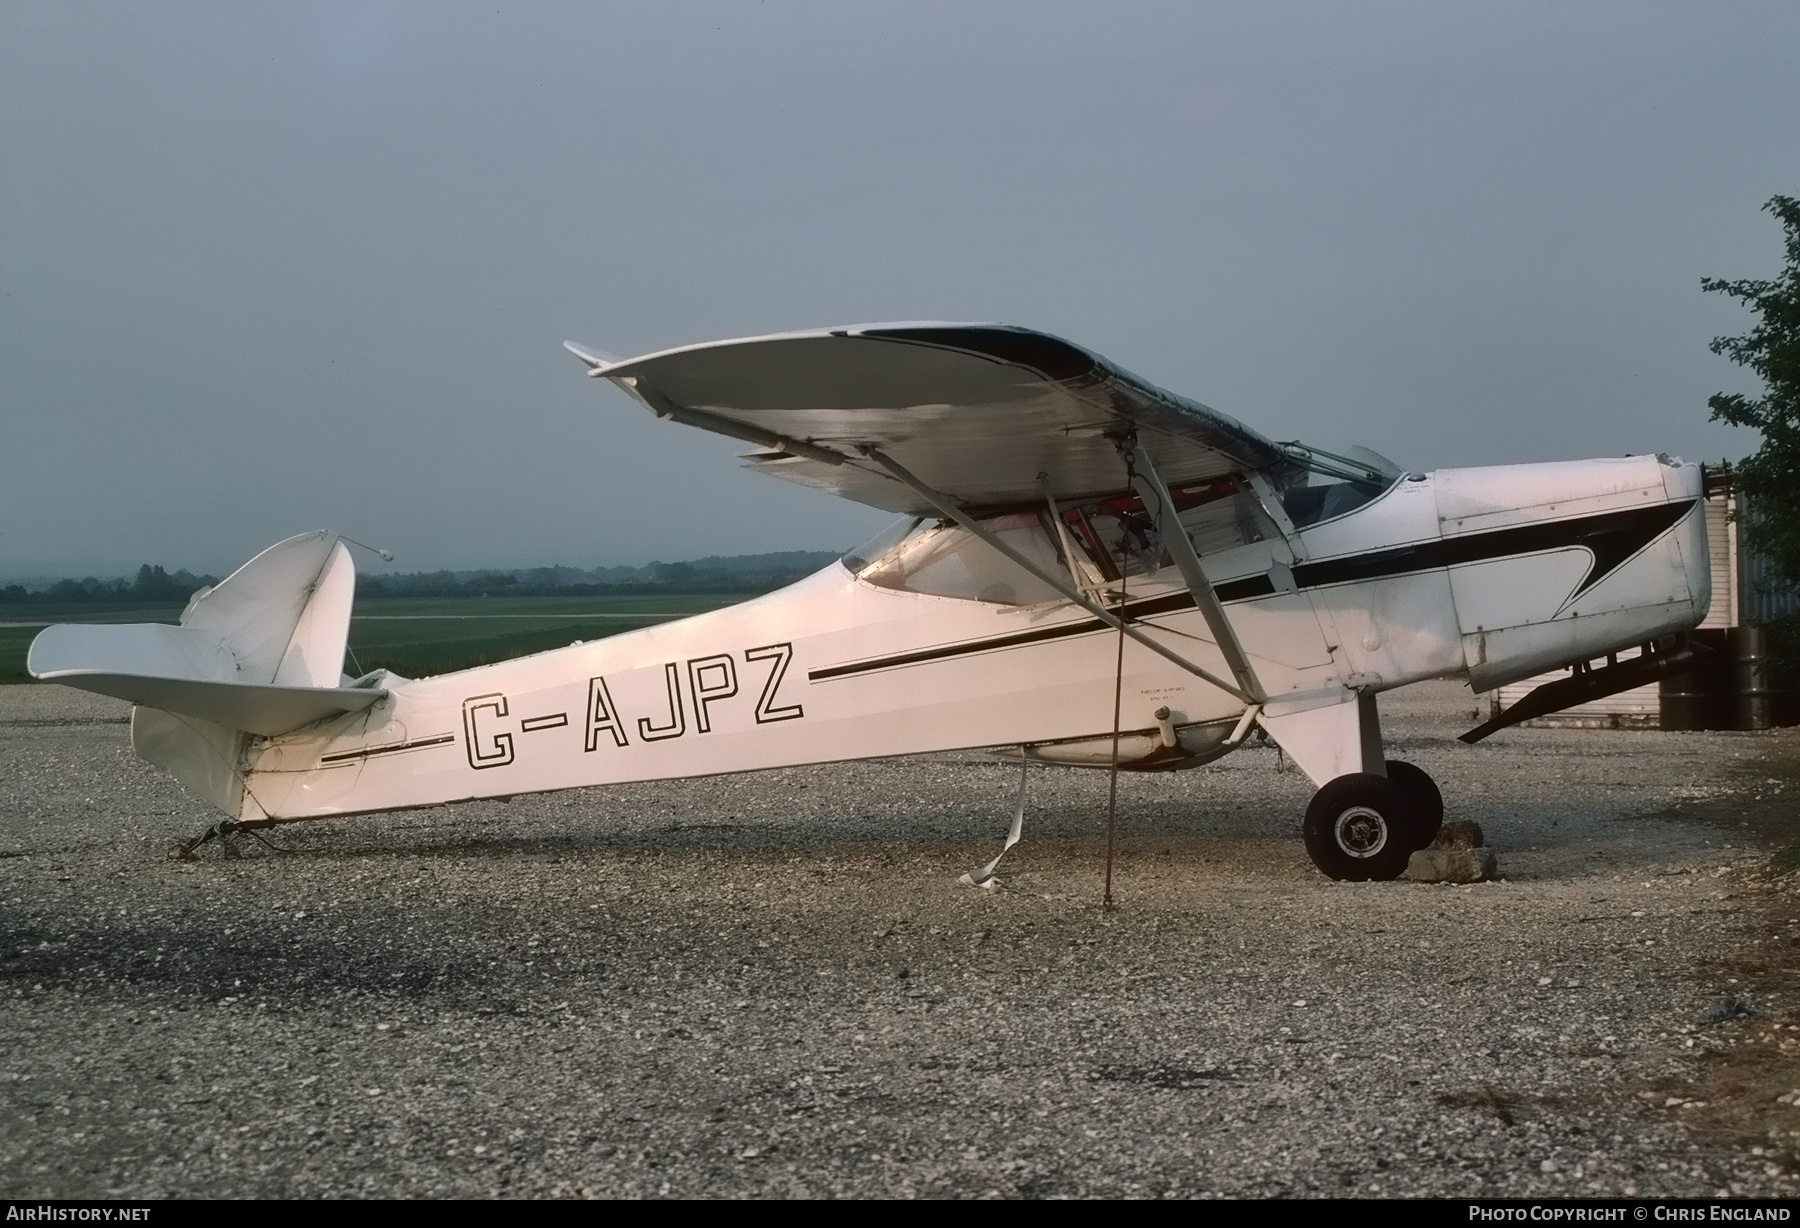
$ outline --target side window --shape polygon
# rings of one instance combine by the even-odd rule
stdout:
[[[876,586],[910,592],[1000,604],[1025,605],[1060,600],[1060,593],[961,527],[946,520],[904,518],[842,558],[844,565],[861,579]],[[1134,493],[1062,510],[1067,539],[1075,550],[1073,581],[1080,589],[1096,589],[1125,577],[1145,576],[1175,566],[1158,526]],[[1252,491],[1235,478],[1171,489],[1177,518],[1202,558],[1255,542],[1280,538],[1281,532]],[[982,523],[1002,541],[1051,575],[1070,576],[1070,560],[1063,559],[1060,534],[1035,510],[990,518]]]
[[[845,562],[866,582],[882,587],[918,593],[1001,604],[1033,604],[1061,599],[1058,592],[995,550],[991,545],[948,521],[915,521],[905,535],[871,559],[880,538],[846,557]],[[1036,512],[990,518],[983,525],[1013,549],[1053,575],[1063,571],[1063,562]]]
[[[1175,565],[1154,522],[1134,494],[1067,511],[1071,535],[1077,537],[1109,580],[1117,580],[1122,569],[1126,577],[1148,574]],[[1251,490],[1231,478],[1171,489],[1178,520],[1202,558],[1251,543],[1280,537],[1280,530]]]
[[[1163,567],[1166,554],[1160,533],[1139,499],[1134,495],[1110,499],[1065,513],[1085,546],[1108,580],[1117,580],[1122,573],[1128,577],[1149,574]]]
[[[1244,545],[1280,537],[1280,531],[1252,491],[1235,483],[1222,482],[1203,487],[1177,489],[1170,492],[1176,504],[1178,518],[1200,556],[1219,553]]]

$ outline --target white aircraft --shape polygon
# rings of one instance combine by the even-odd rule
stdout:
[[[133,747],[232,818],[213,831],[530,792],[979,747],[1038,762],[1151,771],[1197,767],[1230,752],[1257,726],[1317,784],[1302,829],[1311,859],[1333,879],[1393,879],[1442,822],[1442,798],[1427,774],[1384,758],[1376,695],[1422,679],[1459,678],[1481,691],[1565,665],[1577,670],[1466,737],[1689,668],[1695,651],[1680,634],[1703,618],[1711,597],[1699,467],[1660,455],[1410,473],[1361,448],[1346,456],[1269,440],[1221,413],[1151,386],[1084,349],[1041,333],[1003,325],[873,324],[708,343],[623,360],[568,344],[589,368],[661,417],[751,443],[748,467],[900,514],[890,529],[811,578],[756,600],[665,625],[434,678],[342,675],[355,572],[339,536],[317,531],[278,543],[190,602],[178,625],[53,626],[33,642],[28,665],[36,677],[132,701]]]

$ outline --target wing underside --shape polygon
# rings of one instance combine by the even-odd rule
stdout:
[[[1276,445],[1226,415],[1148,384],[1090,352],[1046,334],[1004,325],[888,324],[801,332],[696,345],[617,362],[570,344],[594,376],[609,379],[661,416],[761,445],[745,457],[751,468],[876,507],[903,513],[931,514],[932,506],[861,453],[875,447],[966,508],[1001,507],[1041,501],[1040,473],[1061,499],[1093,498],[1124,488],[1124,468],[1111,437],[1134,431],[1171,486],[1274,465],[1285,459]]]

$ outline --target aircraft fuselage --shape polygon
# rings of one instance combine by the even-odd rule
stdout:
[[[838,760],[1002,746],[1051,762],[1110,762],[1118,633],[1067,600],[991,600],[870,582],[874,560],[855,571],[843,563],[754,601],[672,623],[440,677],[379,682],[391,693],[368,710],[244,745],[242,820],[324,816],[575,787],[724,773]],[[1297,527],[1272,496],[1262,500],[1277,531],[1202,554],[1202,564],[1264,691],[1265,724],[1280,742],[1282,721],[1427,678],[1465,677],[1478,691],[1695,626],[1710,600],[1699,466],[1646,457],[1407,474],[1355,509]],[[1125,766],[1194,766],[1225,752],[1246,702],[1127,639],[1119,675]],[[1088,577],[1139,628],[1218,676],[1227,666],[1179,573],[1166,566],[1138,576]],[[1319,784],[1340,773],[1356,751],[1294,754]]]

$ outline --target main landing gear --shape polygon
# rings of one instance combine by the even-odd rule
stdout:
[[[1386,761],[1386,776],[1357,772],[1332,779],[1316,792],[1308,806],[1303,828],[1305,847],[1317,867],[1327,876],[1341,881],[1385,881],[1395,879],[1406,867],[1412,853],[1431,844],[1443,822],[1443,803],[1440,791],[1428,773],[1406,762]]]

